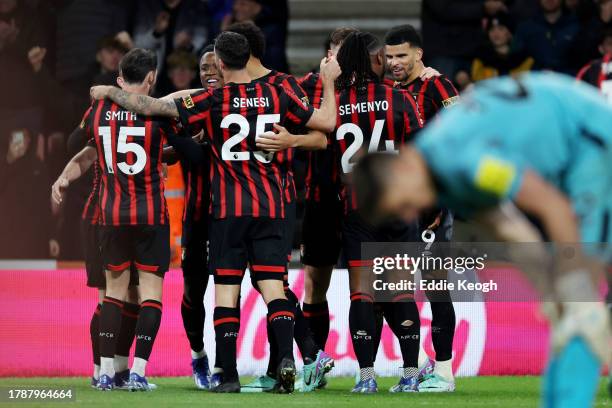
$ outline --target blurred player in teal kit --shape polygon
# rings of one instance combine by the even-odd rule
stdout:
[[[534,242],[541,238],[525,214],[539,225],[547,240],[560,245],[575,243],[604,243],[608,245],[586,245],[585,250],[597,247],[602,261],[612,261],[610,241],[612,234],[612,110],[596,92],[567,78],[552,74],[532,74],[518,79],[504,78],[486,81],[464,96],[463,102],[441,115],[398,155],[375,154],[366,156],[355,169],[354,178],[359,203],[365,216],[372,220],[388,215],[398,215],[407,220],[413,219],[424,209],[437,203],[485,226],[504,242]],[[594,276],[597,269],[576,251],[577,256],[560,260],[554,283],[545,282],[557,301],[558,319],[551,316],[553,346],[544,386],[544,407],[588,407],[593,403],[602,364],[609,358],[608,313],[598,298]]]

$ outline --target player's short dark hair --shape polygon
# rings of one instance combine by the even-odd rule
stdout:
[[[398,157],[397,155],[379,152],[366,154],[357,163],[353,169],[352,178],[353,187],[356,195],[357,205],[360,214],[364,219],[373,224],[379,224],[384,222],[385,217],[379,211],[380,200],[385,192],[386,186],[388,181],[389,167]]]
[[[202,50],[200,54],[200,57],[207,53],[212,52],[214,52],[214,45],[212,44],[208,44],[210,45],[205,46]]]
[[[336,29],[330,34],[329,38],[329,42],[330,46],[336,46],[341,45],[346,38],[352,33],[358,31],[357,29],[349,27],[341,27]]]
[[[119,68],[121,76],[126,83],[137,84],[142,83],[149,72],[156,71],[157,67],[157,54],[151,50],[140,48],[134,48],[123,56],[119,64]]]
[[[399,25],[391,28],[387,33],[385,37],[384,41],[386,45],[399,45],[405,43],[409,43],[410,46],[419,48],[423,48],[421,37],[414,27],[410,25]]]
[[[245,36],[235,32],[227,31],[218,35],[215,41],[214,51],[218,57],[225,65],[229,70],[235,70],[244,69],[250,57],[250,51],[249,44]]]
[[[358,87],[364,86],[370,81],[375,81],[379,79],[372,69],[370,57],[370,53],[368,49],[368,37],[365,33],[356,31],[350,34],[343,42],[338,52],[337,57],[338,62],[342,71],[341,75],[337,79],[336,84],[339,89],[345,89],[353,86]]]
[[[229,26],[226,31],[236,32],[246,37],[249,44],[251,55],[256,58],[261,59],[263,58],[265,52],[266,42],[265,37],[262,31],[258,26],[251,22],[242,22],[240,23],[235,23]]]

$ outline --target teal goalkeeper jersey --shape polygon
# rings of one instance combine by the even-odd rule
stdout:
[[[582,242],[609,242],[611,229],[610,210],[612,206],[612,109],[598,93],[568,77],[547,73],[527,74],[519,79],[500,78],[482,82],[463,96],[461,103],[442,113],[422,131],[415,143],[427,162],[440,192],[440,204],[468,217],[472,213],[514,198],[519,190],[526,170],[530,169],[565,193],[570,199],[579,218]]]

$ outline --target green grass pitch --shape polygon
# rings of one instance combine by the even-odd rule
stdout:
[[[87,378],[0,378],[0,388],[12,387],[19,388],[38,387],[73,388],[76,393],[76,402],[55,403],[51,402],[35,402],[0,403],[0,406],[29,407],[39,406],[46,407],[58,405],[96,407],[162,407],[191,406],[261,408],[285,408],[329,405],[335,407],[441,407],[445,408],[510,407],[538,407],[539,401],[540,377],[481,377],[457,379],[457,391],[452,394],[391,394],[386,391],[394,384],[395,378],[378,378],[379,393],[375,395],[353,395],[349,392],[354,380],[350,378],[331,378],[327,389],[308,394],[296,393],[292,395],[275,395],[260,393],[218,395],[195,389],[191,378],[179,377],[177,378],[151,378],[151,382],[156,383],[159,387],[156,391],[133,393],[125,391],[116,391],[103,393],[90,388]],[[606,381],[602,378],[595,407],[607,407],[612,405],[606,390]],[[250,378],[243,378],[243,383],[248,382]]]

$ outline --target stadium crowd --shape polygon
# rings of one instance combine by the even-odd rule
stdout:
[[[115,84],[120,58],[133,46],[154,49],[158,57],[158,83],[153,94],[157,96],[198,86],[198,58],[219,32],[233,22],[254,21],[266,34],[267,46],[263,61],[266,66],[284,72],[289,71],[285,49],[289,12],[287,0],[78,0],[0,0],[0,85],[5,95],[0,105],[0,200],[2,224],[12,234],[1,234],[0,258],[44,258],[81,259],[82,255],[77,232],[79,214],[90,190],[91,178],[84,178],[71,187],[66,203],[61,210],[47,203],[49,186],[73,152],[69,150],[68,137],[88,103],[88,88],[96,84]],[[601,57],[604,47],[611,48],[612,0],[423,0],[421,22],[426,64],[450,77],[460,91],[482,79],[531,70],[551,70],[574,75],[590,61]]]

